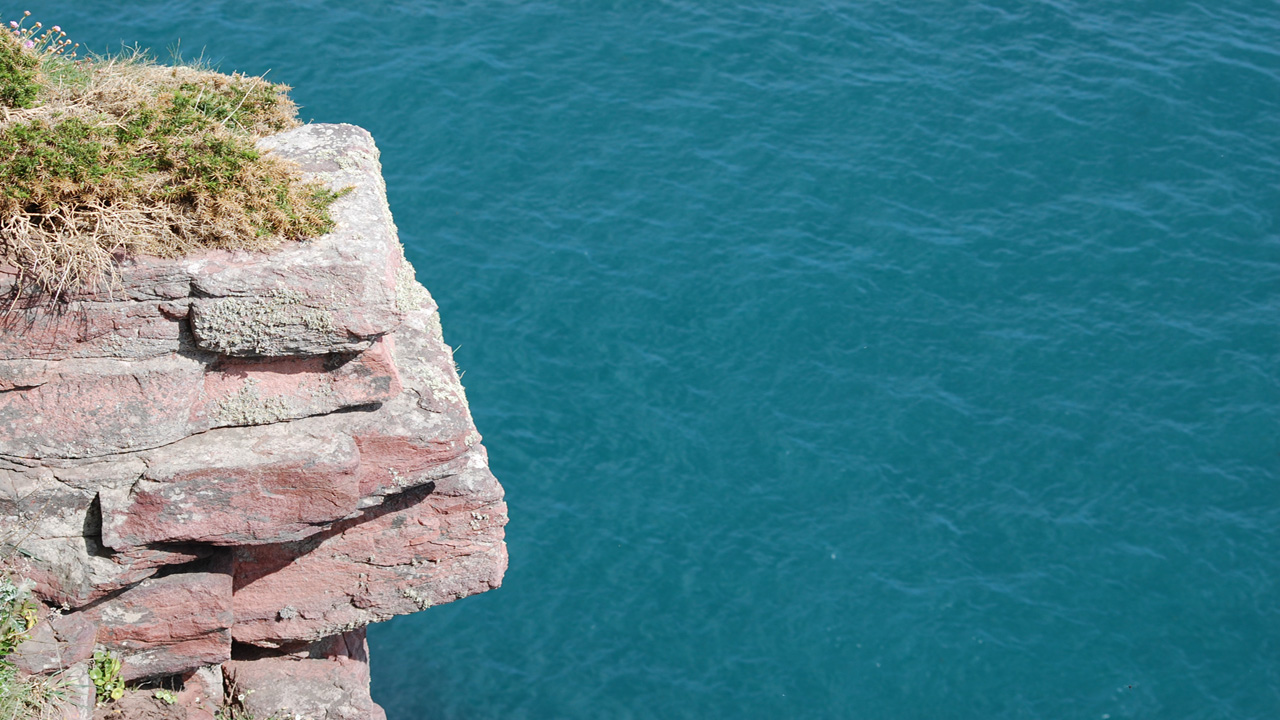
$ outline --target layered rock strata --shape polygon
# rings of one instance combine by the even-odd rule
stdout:
[[[83,671],[95,645],[119,654],[126,682],[164,679],[179,688],[190,717],[208,717],[221,698],[210,698],[224,677],[264,715],[279,710],[325,719],[378,717],[381,711],[369,699],[364,625],[496,588],[506,567],[504,492],[491,473],[432,300],[405,259],[388,208],[376,149],[368,132],[346,125],[311,125],[264,140],[261,148],[299,163],[308,175],[347,193],[332,206],[337,228],[327,236],[266,254],[212,251],[175,260],[125,259],[111,288],[68,296],[59,302],[24,292],[18,272],[0,267],[0,427],[0,540],[20,551],[8,553],[9,570],[34,580],[50,610],[19,655],[28,672]]]

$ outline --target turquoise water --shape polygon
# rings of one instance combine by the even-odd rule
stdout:
[[[33,3],[31,9],[97,50],[132,41],[161,51],[181,39],[182,51],[293,85],[305,118],[366,126],[382,148],[391,203],[411,259],[439,302],[492,463],[509,494],[511,569],[501,590],[371,628],[374,696],[393,718],[1280,718],[1280,223],[1280,6],[1273,2],[1098,2],[874,3],[655,0],[486,2],[201,2]]]

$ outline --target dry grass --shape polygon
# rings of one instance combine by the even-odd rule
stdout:
[[[11,665],[0,661],[0,720],[51,720],[65,718],[64,711],[69,695],[61,677],[23,676]]]
[[[327,209],[337,195],[318,185],[303,183],[293,165],[254,150],[254,140],[297,126],[296,107],[287,96],[288,88],[259,78],[224,74],[201,68],[160,66],[141,52],[74,62],[57,55],[45,56],[28,72],[24,51],[10,36],[0,34],[0,260],[16,266],[31,285],[56,296],[69,289],[94,288],[112,276],[116,261],[129,254],[175,257],[203,248],[268,250],[283,242],[315,237],[332,228]],[[4,106],[4,88],[20,86],[26,77],[38,88],[28,107]],[[18,60],[5,63],[6,54]]]

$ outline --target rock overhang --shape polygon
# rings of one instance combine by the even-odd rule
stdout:
[[[503,532],[507,517],[502,488],[492,476],[431,297],[405,259],[387,203],[376,146],[367,132],[351,125],[309,125],[260,141],[261,149],[297,161],[309,178],[348,192],[331,206],[336,228],[323,237],[268,254],[213,250],[175,260],[144,257],[124,262],[113,287],[71,294],[57,304],[18,293],[17,276],[0,268],[0,294],[10,309],[0,322],[0,522],[26,532],[24,568],[47,602],[95,625],[99,643],[122,654],[130,679],[184,673],[229,660],[232,641],[279,649],[349,638],[364,625],[498,587],[507,563]],[[200,605],[216,609],[191,622]]]

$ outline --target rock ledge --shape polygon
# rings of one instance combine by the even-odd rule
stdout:
[[[350,192],[332,206],[337,228],[322,238],[265,255],[215,250],[175,260],[139,258],[123,266],[119,283],[107,291],[75,295],[58,304],[22,294],[14,269],[0,266],[0,298],[9,310],[0,319],[0,539],[22,550],[8,555],[7,570],[34,579],[47,616],[19,651],[27,672],[82,676],[95,645],[119,653],[126,682],[160,681],[180,691],[167,717],[212,718],[228,683],[254,700],[249,710],[264,715],[280,710],[317,720],[383,717],[369,697],[365,625],[497,588],[506,568],[504,491],[492,476],[432,300],[404,257],[386,201],[377,150],[368,132],[350,125],[310,125],[261,141],[260,148],[297,161],[309,176]],[[67,717],[88,717],[92,707],[67,708]]]

